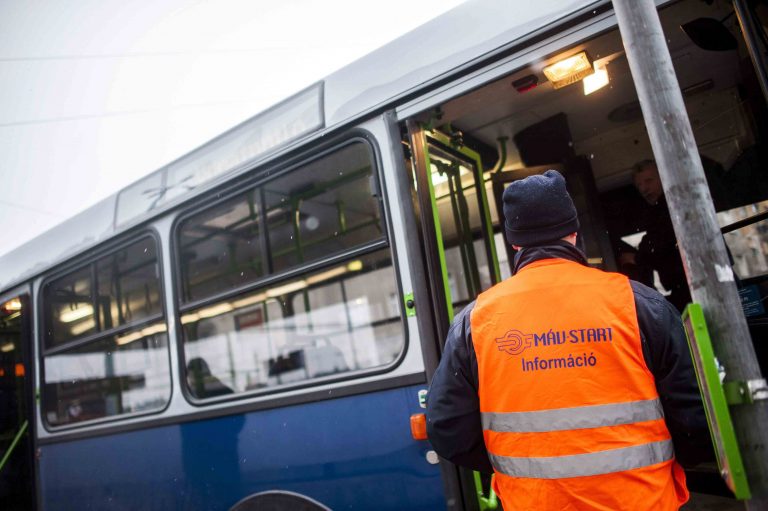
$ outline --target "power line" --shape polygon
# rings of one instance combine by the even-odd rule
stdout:
[[[57,214],[52,212],[40,209],[22,205],[8,201],[0,198],[0,203],[2,203],[15,208],[23,209],[51,216],[58,216]]]
[[[0,127],[6,127],[30,125],[65,122],[112,117],[116,117],[163,111],[184,109],[189,108],[198,108],[208,106],[219,106],[250,103],[256,100],[229,100],[231,101],[206,102],[165,107],[160,108],[128,110],[116,112],[110,112],[99,114],[91,114],[72,116],[43,119],[37,119],[22,121],[4,122],[0,122]]]
[[[269,51],[276,51],[302,49],[298,46],[275,46],[249,49],[223,49],[219,50],[211,49],[190,50],[161,52],[143,52],[116,54],[94,54],[38,56],[10,57],[0,57],[0,62],[50,61],[71,60],[107,59],[157,57],[174,56],[180,56],[210,54],[216,55],[222,54],[255,53]]]

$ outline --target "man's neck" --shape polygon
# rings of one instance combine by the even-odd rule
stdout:
[[[583,252],[572,244],[563,240],[557,240],[548,244],[534,247],[522,247],[514,257],[513,274],[517,272],[530,263],[543,259],[559,258],[587,265],[587,259]]]

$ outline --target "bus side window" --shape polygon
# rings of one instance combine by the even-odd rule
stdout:
[[[724,238],[733,261],[733,269],[738,279],[738,290],[742,307],[752,338],[757,358],[764,374],[768,369],[768,309],[765,304],[768,299],[768,239],[768,200],[758,203],[718,213],[718,218],[725,232]],[[756,221],[735,229],[731,229],[749,221],[750,217]]]
[[[185,359],[205,359],[212,376],[236,394],[380,367],[393,363],[403,350],[404,342],[396,279],[386,238],[379,200],[373,189],[373,164],[366,144],[354,142],[182,221],[178,230],[182,271],[182,298],[181,313]],[[187,390],[197,400],[214,395],[191,387]]]
[[[42,403],[44,419],[50,426],[60,426],[129,414],[162,410],[170,397],[170,373],[166,327],[160,301],[159,270],[155,242],[150,236],[138,241],[45,284],[43,291],[46,333],[43,354],[43,376]]]

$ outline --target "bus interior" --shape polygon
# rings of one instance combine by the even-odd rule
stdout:
[[[536,62],[419,115],[417,121],[445,143],[430,150],[432,181],[442,232],[454,313],[474,298],[474,294],[490,285],[492,270],[482,246],[482,224],[474,178],[468,163],[458,163],[461,187],[446,179],[444,151],[475,153],[482,163],[496,251],[503,279],[512,273],[513,249],[504,242],[500,203],[501,192],[509,182],[553,168],[563,172],[580,216],[580,243],[593,267],[622,272],[669,295],[658,274],[666,272],[664,267],[650,269],[626,262],[621,253],[641,251],[646,226],[659,220],[633,184],[635,164],[654,158],[618,28],[614,29]],[[661,9],[660,16],[717,213],[739,285],[741,299],[762,368],[765,372],[768,316],[763,302],[768,295],[768,221],[768,180],[765,138],[768,134],[768,119],[765,103],[730,3],[688,0]],[[592,70],[607,72],[606,82],[598,89],[587,91],[593,82],[576,77],[555,87],[545,74],[545,69],[574,55],[588,60]],[[465,202],[469,207],[469,229],[462,229],[458,219]],[[757,12],[764,25],[766,12]],[[476,261],[480,271],[470,269]],[[480,276],[479,288],[472,282]]]

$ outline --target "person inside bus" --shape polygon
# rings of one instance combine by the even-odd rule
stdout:
[[[638,231],[646,231],[636,251],[622,251],[619,256],[619,264],[622,268],[631,269],[633,276],[644,275],[642,283],[653,287],[652,275],[654,270],[658,273],[661,284],[670,294],[666,297],[681,313],[691,299],[683,265],[678,248],[676,239],[656,163],[652,160],[643,160],[633,166],[633,181],[636,188],[649,207],[644,211]]]
[[[572,510],[676,510],[689,499],[682,467],[714,459],[708,428],[681,320],[676,310],[660,293],[623,275],[589,267],[585,254],[576,247],[578,216],[561,174],[551,170],[511,183],[503,195],[506,240],[517,250],[512,276],[484,292],[458,314],[449,330],[442,358],[430,385],[427,403],[428,437],[437,454],[452,462],[478,471],[495,473],[493,486],[505,509]]]
[[[187,364],[187,379],[188,387],[193,395],[197,398],[205,398],[212,397],[234,393],[232,389],[226,385],[217,378],[213,376],[206,361],[198,356],[189,360]]]

